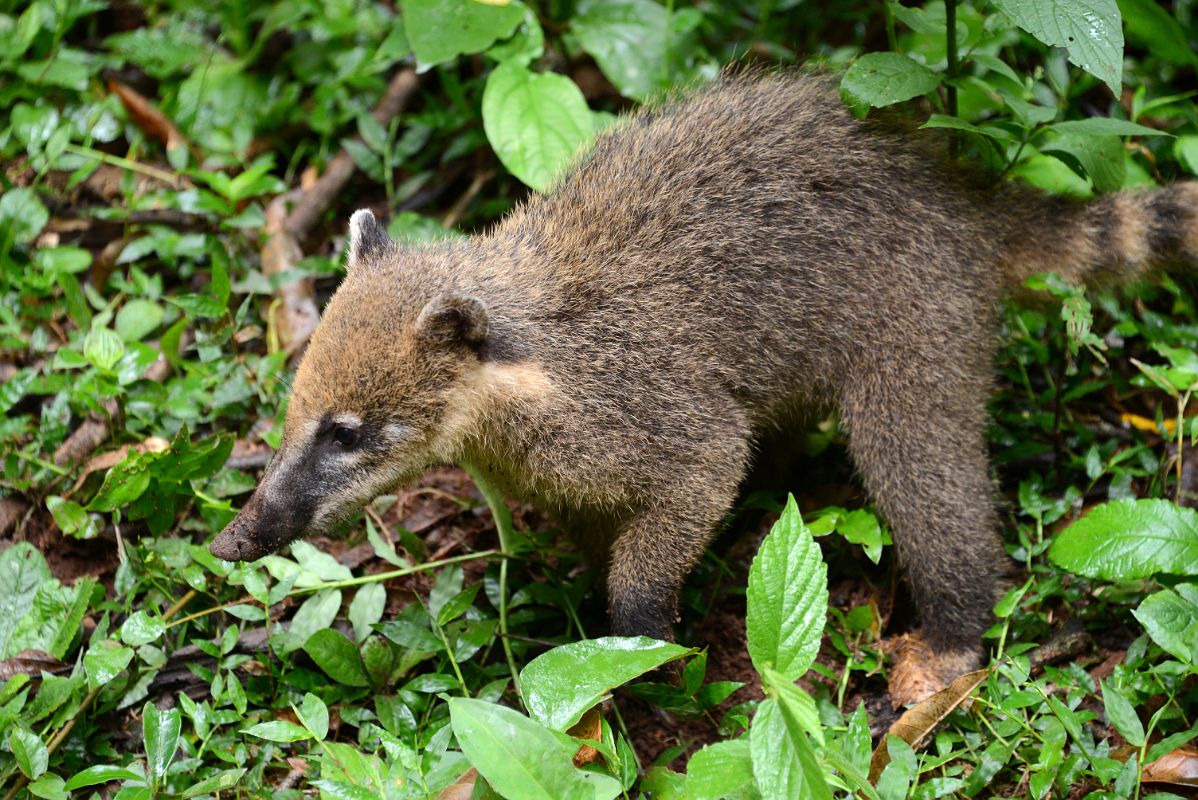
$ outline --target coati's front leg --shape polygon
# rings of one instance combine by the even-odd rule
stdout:
[[[671,625],[678,619],[678,596],[684,580],[700,558],[733,503],[747,467],[749,448],[748,433],[730,424],[706,442],[696,442],[693,458],[677,464],[677,471],[669,485],[653,492],[652,505],[633,514],[619,525],[611,545],[607,579],[609,610],[615,635],[642,635],[660,639],[672,639]]]

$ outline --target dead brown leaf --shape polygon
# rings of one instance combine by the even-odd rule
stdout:
[[[145,97],[134,89],[114,79],[109,79],[108,88],[119,97],[133,121],[148,135],[158,141],[169,150],[178,147],[189,147],[188,141],[173,122],[164,113]]]
[[[1198,786],[1198,748],[1186,746],[1178,749],[1144,766],[1142,776],[1143,783],[1164,783],[1183,786]]]
[[[139,443],[125,445],[115,450],[102,453],[90,459],[84,467],[74,486],[65,495],[69,497],[81,487],[89,475],[95,472],[108,469],[124,460],[130,449],[143,453],[149,452],[156,453],[166,452],[170,445],[166,439],[156,436],[152,436]]]
[[[960,706],[987,676],[989,669],[980,669],[960,676],[946,687],[907,710],[889,729],[887,734],[896,736],[916,748],[928,734],[932,732],[949,713]],[[869,776],[871,783],[876,781],[890,759],[887,742],[884,737],[872,756]]]
[[[437,800],[468,800],[472,797],[478,775],[477,770],[471,767],[453,784],[446,788],[438,795]]]
[[[37,650],[25,650],[10,658],[0,660],[0,681],[5,681],[20,674],[38,676],[43,671],[54,673],[66,671],[67,666],[62,661],[47,653]]]
[[[588,710],[577,723],[568,730],[569,734],[577,738],[595,741],[600,741],[602,730],[602,718],[598,706]],[[599,750],[589,745],[581,745],[573,758],[573,762],[576,767],[581,767],[594,762],[599,758]]]

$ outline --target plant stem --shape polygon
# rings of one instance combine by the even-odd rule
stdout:
[[[100,161],[107,164],[147,175],[167,183],[172,186],[178,186],[180,182],[179,176],[161,169],[100,151],[93,148],[68,144],[63,148],[66,152]]]
[[[477,468],[469,465],[462,466],[472,478],[491,510],[495,522],[500,544],[500,552],[504,557],[500,564],[499,587],[499,625],[502,644],[516,693],[523,703],[523,696],[508,632],[507,605],[507,571],[514,531],[511,514],[505,503],[501,492],[483,476]]]
[[[953,82],[958,76],[959,67],[956,34],[956,0],[946,0],[945,12],[946,16],[947,75],[949,83],[946,88],[946,103],[948,114],[954,116],[958,114],[957,90]]]
[[[883,8],[883,14],[888,45],[889,50],[896,53],[898,50],[893,14],[890,5],[890,0],[883,0],[882,4]]]

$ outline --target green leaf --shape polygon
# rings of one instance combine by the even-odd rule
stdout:
[[[78,772],[67,781],[64,787],[66,791],[74,791],[81,788],[108,783],[113,781],[130,780],[139,781],[144,780],[145,775],[127,768],[114,765],[95,765]]]
[[[687,765],[687,800],[717,800],[732,795],[754,784],[753,766],[748,737],[707,745],[693,755]]]
[[[24,244],[33,240],[49,221],[49,213],[35,192],[27,188],[13,188],[0,197],[0,244],[10,237],[15,244]]]
[[[1178,137],[1174,144],[1173,151],[1178,160],[1190,174],[1198,176],[1198,135],[1186,135]]]
[[[166,631],[166,625],[160,616],[150,614],[143,610],[139,610],[130,615],[122,625],[120,631],[121,639],[128,645],[137,647],[152,642],[159,638]]]
[[[181,713],[178,707],[160,711],[152,702],[147,702],[143,708],[143,725],[144,747],[147,757],[147,770],[153,786],[157,786],[159,781],[167,774],[167,770],[176,755],[181,727]]]
[[[746,631],[750,656],[759,673],[772,668],[793,682],[808,670],[818,651],[827,613],[827,571],[818,546],[803,523],[797,505],[791,495],[780,518],[762,544],[751,565],[748,581]]]
[[[218,795],[222,792],[237,787],[247,768],[237,768],[224,770],[203,780],[189,786],[182,792],[181,797],[185,799],[202,795]]]
[[[534,73],[513,61],[498,66],[488,78],[482,99],[482,112],[485,132],[498,157],[510,172],[530,187],[541,192],[548,191],[575,155],[593,137],[593,126],[586,102],[579,88],[569,78],[551,73]]]
[[[602,701],[611,690],[643,674],[694,651],[681,646],[644,637],[604,637],[599,639],[579,641],[554,648],[529,661],[520,674],[525,705],[532,717],[548,728],[564,731],[577,722],[587,710]]]
[[[1093,194],[1089,183],[1060,160],[1052,156],[1040,153],[1035,153],[1026,159],[1019,162],[1011,171],[1012,176],[1022,178],[1032,185],[1051,193],[1060,194],[1081,198],[1088,198]]]
[[[422,64],[433,65],[448,61],[460,54],[468,54],[483,51],[496,41],[510,36],[523,17],[524,7],[522,3],[482,2],[475,0],[402,0],[401,5],[406,33],[412,49]]]
[[[904,800],[913,781],[917,776],[918,766],[916,757],[912,747],[906,741],[895,735],[886,735],[885,740],[889,761],[879,777],[876,787],[880,800]]]
[[[309,638],[303,648],[318,666],[333,679],[347,686],[365,687],[370,684],[357,647],[342,632],[329,628],[315,631]]]
[[[46,505],[63,535],[81,539],[92,539],[99,535],[99,530],[95,521],[82,506],[75,502],[56,495],[46,497]]]
[[[1153,0],[1116,0],[1124,21],[1128,38],[1144,46],[1156,57],[1175,66],[1198,65],[1198,57],[1190,45],[1185,31],[1175,17]]]
[[[891,52],[878,52],[861,55],[846,71],[840,83],[841,92],[858,103],[878,107],[887,106],[926,94],[936,89],[940,82],[940,77],[925,66],[902,54]]]
[[[482,584],[475,583],[459,592],[448,600],[437,613],[437,621],[439,625],[444,626],[464,613],[470,608]]]
[[[334,589],[328,589],[318,592],[303,603],[293,617],[289,632],[295,635],[300,643],[306,643],[313,634],[329,628],[341,606],[341,591]]]
[[[1062,134],[1073,134],[1089,136],[1171,136],[1167,132],[1128,121],[1109,117],[1091,117],[1086,119],[1063,121],[1054,124],[1046,128]]]
[[[44,800],[68,800],[69,796],[65,789],[65,783],[62,777],[52,773],[46,773],[28,785],[29,793]]]
[[[302,726],[286,721],[276,720],[268,722],[259,723],[242,730],[241,733],[254,736],[278,743],[287,743],[311,738],[311,734]]]
[[[134,654],[131,648],[123,646],[111,639],[104,639],[97,642],[92,642],[83,660],[84,669],[88,679],[89,686],[94,689],[107,684],[127,667]]]
[[[1094,75],[1107,84],[1115,95],[1119,96],[1122,79],[1124,41],[1120,12],[1115,0],[994,0],[994,4],[1011,18],[1016,24],[1049,46],[1062,47],[1067,50],[1069,61]]]
[[[114,325],[117,334],[126,342],[139,341],[151,333],[161,324],[164,314],[162,306],[157,303],[142,299],[133,299],[124,304],[117,314]]]
[[[301,707],[297,710],[299,719],[305,728],[318,740],[324,740],[328,733],[329,721],[329,713],[326,704],[317,696],[309,692],[305,694]]]
[[[469,761],[495,790],[502,796],[524,800],[609,800],[621,794],[620,783],[609,776],[577,769],[573,766],[572,755],[551,731],[512,709],[475,699],[454,697],[448,700],[452,729],[458,742]]]
[[[385,608],[386,598],[386,591],[381,583],[371,583],[360,587],[356,593],[349,607],[348,617],[353,627],[356,642],[361,643],[372,631],[372,626],[380,621]]]
[[[1112,686],[1109,680],[1104,680],[1101,684],[1102,695],[1106,717],[1108,721],[1123,737],[1127,742],[1135,747],[1142,747],[1146,740],[1145,731],[1132,703],[1117,689]]]
[[[1184,584],[1176,587],[1179,591],[1186,586],[1190,587],[1185,597],[1177,591],[1167,589],[1154,593],[1143,600],[1133,614],[1141,623],[1150,636],[1160,647],[1187,664],[1198,664],[1198,607],[1198,603],[1191,598],[1198,597],[1198,584]]]
[[[570,26],[583,49],[593,57],[603,72],[624,96],[643,101],[669,84],[666,60],[670,17],[665,7],[651,0],[584,0],[578,4]]]
[[[49,752],[45,745],[37,734],[25,728],[18,726],[13,728],[8,737],[8,745],[13,754],[22,773],[29,779],[36,779],[47,770],[49,762]]]
[[[105,370],[111,370],[122,357],[125,349],[122,339],[112,330],[102,327],[93,327],[86,338],[84,346],[84,357],[98,369]]]
[[[1126,172],[1123,143],[1115,136],[1102,136],[1071,134],[1059,138],[1043,146],[1043,152],[1063,152],[1075,158],[1081,165],[1097,190],[1105,192],[1122,188]]]
[[[27,542],[19,542],[0,553],[0,658],[10,657],[16,653],[10,651],[10,641],[20,621],[32,610],[37,592],[42,583],[52,580],[46,560],[39,551]]]
[[[1198,575],[1198,511],[1179,507],[1164,499],[1114,501],[1094,508],[1085,516],[1057,535],[1049,551],[1049,559],[1062,568],[1089,577],[1110,580],[1129,580],[1161,574]]]
[[[806,735],[798,723],[787,715],[775,699],[766,699],[759,705],[749,733],[751,759],[758,790],[764,800],[791,800],[798,797],[808,800],[831,800],[832,796]]]

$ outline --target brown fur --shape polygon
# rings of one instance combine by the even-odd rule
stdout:
[[[837,406],[851,438],[850,451],[868,492],[889,522],[929,640],[956,673],[976,658],[1004,566],[984,435],[999,299],[1033,273],[1056,270],[1072,280],[1125,279],[1173,262],[1198,259],[1198,188],[1193,184],[1115,195],[1085,204],[1009,184],[987,191],[954,173],[921,138],[853,120],[824,77],[725,78],[692,96],[637,114],[603,136],[551,194],[529,200],[484,237],[418,248],[392,245],[369,214],[354,215],[349,275],[324,314],[295,380],[278,474],[213,546],[224,557],[253,557],[331,523],[395,481],[411,478],[437,460],[473,464],[514,494],[556,513],[581,537],[608,550],[610,611],[617,633],[667,636],[679,588],[733,502],[760,435],[808,409]],[[337,413],[360,419],[360,442],[348,456],[329,439]],[[387,423],[405,426],[401,439],[378,444]],[[318,523],[303,521],[295,503],[306,502]]]

